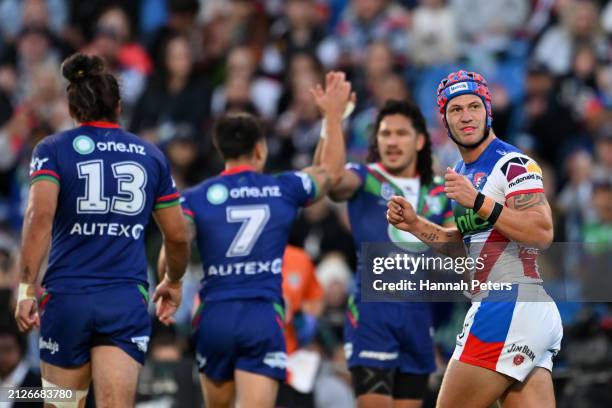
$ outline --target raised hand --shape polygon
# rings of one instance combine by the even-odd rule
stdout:
[[[345,74],[341,72],[332,71],[326,74],[325,83],[325,90],[319,84],[314,87],[310,91],[319,109],[323,116],[336,117],[343,118],[350,102],[354,105],[356,98],[354,93],[351,93],[351,84],[345,78]]]
[[[404,197],[398,196],[392,196],[388,203],[387,218],[388,222],[397,228],[406,231],[410,231],[412,226],[418,219],[416,212],[412,206]]]
[[[470,181],[464,176],[455,172],[452,168],[447,168],[447,171],[445,175],[445,187],[444,191],[449,198],[454,200],[465,208],[473,208],[476,197],[478,193]]]

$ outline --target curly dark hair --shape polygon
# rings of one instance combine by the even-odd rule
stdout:
[[[61,70],[62,74],[69,82],[67,92],[70,114],[76,119],[81,122],[101,120],[117,121],[117,109],[120,99],[120,92],[117,79],[111,74],[106,71],[104,62],[100,57],[76,53],[66,59],[62,64]]]
[[[433,170],[432,161],[431,142],[425,119],[419,107],[414,103],[410,101],[398,100],[387,100],[385,104],[380,110],[377,116],[373,133],[371,134],[369,142],[369,150],[367,160],[370,162],[375,162],[380,160],[380,156],[377,143],[377,135],[382,121],[386,116],[398,114],[406,117],[410,119],[416,132],[423,134],[425,141],[423,148],[418,152],[417,159],[417,171],[420,176],[422,183],[427,184],[431,183],[434,175]]]

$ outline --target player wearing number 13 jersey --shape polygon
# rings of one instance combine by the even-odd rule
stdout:
[[[279,380],[285,380],[286,350],[283,332],[284,312],[282,293],[282,260],[290,230],[299,208],[324,196],[330,184],[335,183],[342,168],[343,149],[328,148],[320,166],[307,168],[302,171],[270,175],[262,173],[267,155],[265,136],[259,120],[247,114],[231,114],[220,119],[214,129],[214,143],[225,162],[226,171],[184,192],[182,205],[186,216],[192,223],[204,270],[200,295],[201,305],[194,319],[197,364],[199,368],[207,406],[224,406],[233,399],[235,388],[239,406],[272,407],[275,402]],[[315,99],[327,122],[326,128],[332,145],[343,144],[341,118],[350,95],[350,85],[341,73],[331,73],[327,75],[325,93],[320,87],[313,90]]]
[[[81,123],[76,128],[49,136],[36,146],[31,163],[31,189],[24,227],[22,255],[23,271],[17,319],[23,331],[39,324],[32,288],[51,239],[48,267],[42,283],[46,290],[40,301],[40,352],[42,363],[43,386],[55,385],[76,390],[87,390],[92,376],[95,382],[97,402],[101,406],[132,406],[138,372],[143,363],[150,332],[150,319],[147,312],[148,298],[147,267],[144,244],[144,231],[153,213],[164,234],[166,247],[175,254],[168,274],[175,292],[180,289],[179,281],[184,271],[188,256],[187,229],[179,207],[179,196],[170,175],[169,166],[162,153],[152,145],[121,129],[116,122],[119,109],[119,94],[116,79],[105,71],[101,58],[76,54],[63,64],[63,74],[69,80],[68,97],[71,115]]]

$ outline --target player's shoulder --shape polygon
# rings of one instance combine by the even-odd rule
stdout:
[[[530,159],[522,150],[515,146],[507,142],[503,141],[497,138],[493,147],[493,155],[497,160],[497,162],[501,162],[503,163],[509,160],[517,157],[521,157],[525,158]]]
[[[526,154],[520,149],[515,146],[503,141],[499,140],[496,147],[495,152],[497,156],[497,161],[495,168],[505,175],[509,172],[518,170],[533,171],[541,173],[541,171],[535,160]]]
[[[77,128],[70,129],[61,131],[49,135],[40,140],[37,144],[37,146],[46,146],[53,147],[57,146],[62,147],[68,144],[73,144],[74,139],[79,133]]]
[[[261,179],[268,180],[273,183],[277,183],[282,186],[284,185],[301,183],[305,190],[311,190],[313,181],[309,174],[302,170],[289,170],[271,174],[263,174],[264,177]]]
[[[362,171],[367,171],[368,168],[374,168],[376,165],[376,163],[369,163],[365,164],[356,162],[349,162],[345,164],[345,169],[359,172]]]
[[[141,147],[140,151],[160,161],[165,162],[166,160],[165,156],[159,147],[155,144],[149,141],[144,139],[137,135],[128,131],[122,129],[122,136],[125,140],[128,146],[136,146]]]

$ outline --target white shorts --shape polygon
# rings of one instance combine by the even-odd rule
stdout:
[[[552,358],[559,351],[563,332],[561,319],[555,302],[496,302],[487,301],[473,303],[466,316],[462,332],[458,336],[453,358],[466,363],[490,369],[514,378],[519,381],[523,381],[535,367],[542,367],[551,371],[553,365]]]

